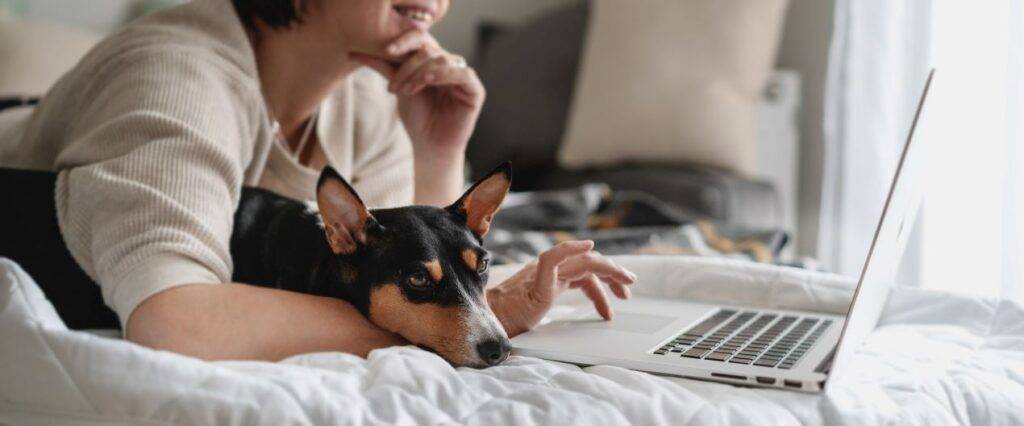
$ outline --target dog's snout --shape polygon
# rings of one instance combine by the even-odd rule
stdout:
[[[477,352],[480,357],[487,366],[494,366],[504,361],[509,356],[511,348],[508,342],[503,339],[490,339],[482,342],[477,345]]]

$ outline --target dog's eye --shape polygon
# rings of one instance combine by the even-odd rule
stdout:
[[[423,289],[427,287],[431,283],[426,273],[422,272],[416,272],[408,276],[407,280],[408,284],[414,288],[419,289]]]
[[[476,272],[479,274],[483,274],[487,272],[489,266],[490,260],[489,256],[484,256],[479,260]]]

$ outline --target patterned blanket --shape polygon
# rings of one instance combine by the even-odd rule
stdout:
[[[510,194],[495,218],[485,243],[497,263],[525,262],[559,242],[574,239],[595,240],[595,249],[607,255],[637,254],[694,255],[735,258],[775,264],[789,264],[779,258],[789,239],[786,233],[779,229],[752,230],[701,219],[645,193],[634,191],[613,191],[604,184],[591,184],[572,189]]]

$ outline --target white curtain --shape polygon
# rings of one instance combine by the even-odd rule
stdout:
[[[1024,301],[1024,174],[1020,169],[1024,164],[1024,9],[1021,0],[987,0],[983,2],[967,2],[956,0],[935,0],[932,43],[933,61],[937,69],[935,119],[941,123],[941,132],[934,139],[935,153],[929,164],[932,170],[922,210],[921,245],[919,252],[921,285],[953,291],[963,291]]]
[[[925,1],[856,0],[836,0],[834,28],[825,93],[825,156],[819,236],[818,257],[831,271],[854,276],[859,274],[868,250],[900,152],[928,72],[930,56],[931,3]]]
[[[923,143],[929,144],[927,187],[914,239],[908,247],[901,283],[1024,301],[1024,170],[1024,56],[1024,6],[1020,0],[990,0],[983,2],[948,0],[887,1],[881,0],[837,0],[833,43],[826,94],[826,156],[819,252],[824,262],[838,272],[853,275],[859,273],[892,173],[928,68],[937,67],[936,79],[928,102],[935,129]]]

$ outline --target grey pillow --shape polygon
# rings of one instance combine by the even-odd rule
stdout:
[[[588,5],[585,0],[555,8],[517,27],[490,26],[483,29],[476,69],[488,91],[488,95],[471,142],[467,149],[467,156],[475,176],[484,173],[496,164],[511,160],[519,172],[556,166],[556,154],[566,126],[588,15]],[[520,172],[516,180],[527,175]]]

